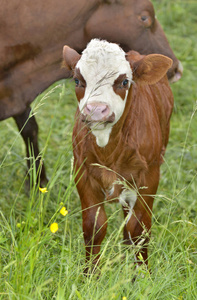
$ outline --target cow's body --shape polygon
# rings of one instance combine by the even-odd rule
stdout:
[[[97,53],[103,58],[98,58],[96,52],[86,55],[86,49],[81,57],[66,46],[63,51],[66,69],[74,69],[74,76],[76,83],[76,92],[79,103],[79,107],[76,114],[76,121],[73,132],[73,148],[76,172],[76,182],[82,205],[84,240],[85,239],[87,260],[91,252],[98,255],[101,243],[105,235],[107,226],[107,220],[104,208],[105,201],[119,200],[123,207],[124,215],[128,218],[124,230],[124,239],[127,244],[138,243],[143,232],[150,232],[152,205],[159,181],[160,165],[167,145],[169,134],[169,122],[173,107],[173,96],[165,73],[170,65],[169,59],[162,56],[151,56],[144,57],[133,51],[129,52],[124,63],[124,54],[121,52],[120,65],[113,61],[115,56],[110,50],[110,59],[104,59],[105,50]],[[102,41],[92,41],[87,47],[89,54],[96,45],[104,48],[109,46]],[[140,251],[147,263],[147,252],[146,243],[148,239],[147,234]],[[105,72],[102,71],[102,60],[105,65]],[[95,58],[95,67],[90,66]],[[95,264],[99,256],[95,256]],[[94,79],[100,74],[100,78]],[[111,58],[112,64],[109,68]],[[114,72],[111,71],[114,66]]]
[[[21,131],[27,147],[27,154],[29,157],[28,148],[28,140],[32,143],[35,156],[39,154],[37,142],[37,133],[38,129],[34,117],[23,127],[28,118],[30,110],[29,106],[36,96],[42,92],[54,82],[62,78],[66,78],[70,75],[60,68],[61,56],[62,48],[65,43],[76,50],[80,52],[84,49],[89,40],[96,37],[106,39],[109,41],[118,43],[127,51],[131,49],[138,51],[143,54],[154,53],[160,53],[168,56],[173,59],[173,64],[168,72],[168,76],[171,81],[176,81],[181,75],[181,71],[179,67],[179,63],[172,51],[158,21],[155,18],[153,6],[148,0],[142,0],[138,1],[132,0],[110,1],[90,0],[92,1],[74,1],[62,0],[57,3],[53,0],[45,1],[41,0],[27,1],[14,0],[1,2],[0,20],[0,121],[9,117],[14,117],[19,129]],[[45,181],[45,173],[43,168],[41,175],[41,180]],[[39,166],[39,159],[37,163]]]

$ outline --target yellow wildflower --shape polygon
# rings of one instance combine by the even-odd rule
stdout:
[[[40,192],[43,193],[47,193],[48,192],[46,187],[44,188],[39,187]]]
[[[58,224],[57,223],[53,223],[50,225],[50,229],[52,233],[53,233],[57,232],[58,228]]]
[[[125,297],[122,297],[122,300],[127,300],[127,297],[123,296]]]
[[[65,207],[62,207],[60,211],[60,213],[64,216],[66,216],[68,213],[68,209],[67,211]]]

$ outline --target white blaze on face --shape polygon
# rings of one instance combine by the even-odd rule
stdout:
[[[106,41],[102,41],[95,39],[89,43],[87,47],[83,52],[81,57],[76,66],[79,70],[86,82],[86,85],[84,97],[80,100],[79,107],[82,114],[85,106],[88,104],[95,103],[105,104],[108,106],[110,111],[109,115],[115,114],[114,122],[104,124],[95,122],[91,127],[93,133],[96,137],[97,144],[101,147],[107,146],[112,127],[119,120],[123,113],[125,107],[128,90],[126,91],[124,100],[114,91],[113,86],[116,79],[121,75],[125,74],[126,79],[129,81],[129,87],[132,80],[132,71],[128,62],[125,57],[125,53],[117,44],[109,43]]]

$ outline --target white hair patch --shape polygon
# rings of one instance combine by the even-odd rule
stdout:
[[[136,202],[137,198],[137,194],[134,190],[128,189],[124,189],[120,195],[119,197],[119,201],[121,205],[127,208],[128,208],[129,212],[128,211],[127,224],[130,219],[132,215],[132,210]]]
[[[87,46],[87,47],[83,52],[81,57],[76,66],[79,70],[86,82],[85,93],[79,104],[79,108],[82,114],[85,106],[92,103],[100,103],[108,106],[111,116],[113,113],[115,117],[113,122],[106,124],[98,124],[92,128],[92,133],[95,135],[98,146],[103,147],[107,145],[111,131],[111,129],[116,122],[120,119],[124,111],[128,90],[125,92],[125,99],[123,99],[114,91],[113,86],[115,81],[120,75],[124,74],[129,83],[129,88],[132,81],[132,71],[128,62],[125,57],[125,52],[116,44],[103,41],[94,38]]]

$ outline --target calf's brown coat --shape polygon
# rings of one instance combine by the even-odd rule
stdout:
[[[123,181],[128,188],[136,191],[137,197],[132,214],[125,224],[124,231],[124,241],[128,244],[138,244],[141,240],[141,245],[140,252],[145,262],[148,263],[147,247],[148,235],[143,233],[147,232],[150,236],[152,210],[154,197],[158,188],[160,173],[160,168],[168,141],[169,135],[169,124],[173,106],[173,96],[166,75],[167,70],[171,65],[171,60],[161,55],[153,55],[143,56],[134,51],[127,52],[126,57],[130,64],[133,71],[134,84],[130,86],[125,108],[121,118],[112,128],[108,144],[104,147],[99,147],[94,136],[86,123],[84,126],[84,121],[78,108],[75,118],[76,120],[74,127],[73,134],[73,142],[74,164],[76,172],[76,179],[77,189],[81,200],[82,210],[84,239],[86,247],[86,256],[87,262],[90,258],[90,254],[94,255],[93,263],[96,265],[99,259],[100,245],[106,233],[107,227],[107,219],[103,203],[117,200],[124,189]],[[80,54],[65,46],[64,51],[64,62],[67,69],[76,77],[79,72],[75,69],[76,62],[80,59]],[[123,206],[123,210],[125,219],[130,211],[128,206]],[[78,101],[85,95],[76,88]],[[113,185],[114,191],[110,192]]]

